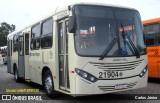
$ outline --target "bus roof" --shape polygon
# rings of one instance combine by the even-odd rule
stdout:
[[[120,8],[124,8],[129,9],[136,10],[136,9],[129,7],[117,5],[110,4],[100,3],[96,3],[82,2],[78,2],[73,4],[74,5],[89,5],[102,6],[115,7]]]
[[[160,17],[158,18],[157,18],[146,20],[143,21],[143,24],[147,24],[145,25],[155,23],[157,22],[160,22]]]
[[[70,5],[66,5],[62,7],[57,7],[56,10],[55,10],[50,14],[40,19],[35,22],[33,22],[30,24],[24,27],[9,34],[8,33],[8,38],[6,39],[12,39],[15,34],[28,28],[29,28],[39,22],[40,22],[45,19],[51,16],[53,16],[60,12],[68,9],[68,6],[81,5],[89,5],[102,6],[115,7],[119,8],[123,8],[127,9],[136,10],[136,9],[128,7],[116,5],[106,4],[98,3],[94,3],[80,2],[76,2],[78,3],[74,3]]]

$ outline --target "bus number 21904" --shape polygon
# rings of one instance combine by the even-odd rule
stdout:
[[[120,77],[124,74],[122,72],[116,71],[107,71],[103,72],[99,72],[99,78],[115,78]]]

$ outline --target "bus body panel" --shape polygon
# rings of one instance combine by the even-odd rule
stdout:
[[[19,35],[18,38],[18,66],[17,71],[18,69],[18,75],[20,78],[24,78],[25,76],[25,67],[24,62],[25,64],[24,59],[24,35]]]
[[[29,56],[25,56],[25,62],[24,60],[25,64],[24,62],[25,68],[25,79],[28,79],[26,80],[30,79],[30,75],[29,64]]]
[[[160,55],[159,56],[160,51],[159,53],[160,49],[160,46],[154,46],[152,47],[147,47],[148,55],[148,65],[149,77],[151,77],[160,78],[160,59],[159,61]]]
[[[11,60],[10,64],[11,62],[10,66],[11,64],[11,74],[14,74],[14,72],[13,68],[14,70],[13,65],[13,51],[12,53],[13,50],[13,40],[11,40],[12,42],[12,51],[10,52],[12,52]],[[8,64],[7,65],[8,67]]]
[[[100,94],[113,92],[120,91],[128,90],[133,89],[145,87],[147,86],[148,71],[143,77],[139,77],[139,76],[144,68],[146,68],[147,64],[147,56],[145,55],[140,55],[142,56],[138,59],[137,59],[134,57],[125,57],[125,59],[122,57],[109,58],[105,58],[103,61],[99,61],[98,58],[87,59],[86,57],[77,57],[76,62],[76,67],[74,68],[80,68],[85,71],[95,76],[98,80],[97,82],[93,83],[83,78],[78,75],[76,75],[76,90],[75,94]],[[100,69],[101,65],[97,65],[101,63],[105,66],[112,64],[113,67],[114,65],[115,67],[116,63],[121,63],[117,65],[125,65],[122,63],[124,63],[131,67],[134,65],[130,65],[131,62],[136,61],[140,61],[138,60],[143,60],[132,70],[125,70],[125,68],[123,68],[121,69],[123,74],[123,76],[118,78],[114,77],[106,78],[99,78],[100,74],[98,73],[106,71],[104,70],[107,69],[107,71],[120,71],[118,70],[108,69],[106,68]],[[127,88],[115,90],[115,85],[120,85],[122,84],[126,84],[127,86]],[[121,60],[121,61],[113,61],[117,59]],[[90,64],[90,62],[95,63],[94,65],[92,64]],[[124,61],[122,60],[126,60],[128,61]],[[126,63],[128,62],[130,63],[128,64]],[[86,91],[89,90],[88,92]],[[81,62],[82,61],[84,62]],[[87,63],[84,63],[85,62]]]
[[[109,80],[104,82],[104,80],[102,80],[98,82],[94,85],[94,89],[93,94],[99,94],[108,93],[122,91],[135,89],[142,88],[147,86],[147,82],[148,74],[147,72],[146,75],[142,78],[136,77],[125,79],[119,80],[109,81]],[[116,89],[115,86],[116,85],[121,85],[119,84],[124,84],[128,85],[127,88],[120,89]]]
[[[147,72],[146,75],[142,78],[136,77],[120,80],[113,80],[115,81],[109,80],[104,80],[96,81],[98,82],[91,84],[93,83],[88,83],[88,82],[84,80],[80,77],[77,76],[76,79],[76,93],[74,93],[78,95],[76,96],[92,95],[98,94],[102,94],[116,92],[122,91],[135,89],[142,88],[147,86],[148,74]],[[127,84],[128,86],[128,88],[120,89],[115,89],[115,85],[119,85],[120,84]]]
[[[12,58],[13,62],[12,60],[13,71],[13,73],[15,68],[14,67],[15,65],[18,69],[18,52],[13,52],[12,54]]]
[[[145,20],[143,21],[144,29],[144,33],[146,40],[147,49],[148,57],[148,70],[149,74],[148,72],[149,75],[147,76],[155,78],[160,78],[160,59],[159,61],[160,55],[159,56],[160,51],[159,53],[160,49],[160,45],[159,47],[160,43],[160,18],[155,18],[153,19]]]
[[[34,51],[30,51],[30,56],[29,61],[30,67],[31,77],[31,81],[38,83],[39,83],[39,79],[41,79],[40,76],[40,74],[39,74],[41,70],[41,66],[42,68],[40,60],[41,61],[42,60],[41,55],[42,55],[39,50],[36,51],[35,49]]]

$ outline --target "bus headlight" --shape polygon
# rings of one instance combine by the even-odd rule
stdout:
[[[94,76],[91,74],[79,69],[75,68],[76,73],[81,77],[91,82],[96,82],[98,79]]]
[[[87,76],[87,73],[83,73],[83,77],[86,78],[87,78],[88,74]]]
[[[94,77],[90,77],[90,80],[93,81],[96,79]]]
[[[146,73],[148,69],[148,66],[146,66],[139,75],[139,77],[143,77]]]

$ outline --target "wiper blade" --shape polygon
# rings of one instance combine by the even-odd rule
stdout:
[[[101,55],[99,59],[99,60],[103,60],[106,54],[110,53],[109,52],[115,44],[117,42],[117,38],[114,38],[107,47]]]
[[[137,58],[140,58],[140,55],[136,47],[132,41],[129,35],[126,33],[128,39],[135,52]]]
[[[127,33],[124,33],[124,28],[122,23],[121,21],[121,26],[123,29],[122,34],[126,35],[124,34],[126,34],[128,39],[130,43],[133,48],[133,49],[135,52],[137,58],[140,58],[140,55],[136,47],[132,41],[130,37]]]

